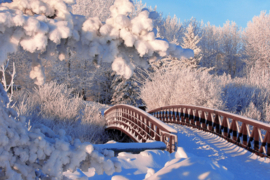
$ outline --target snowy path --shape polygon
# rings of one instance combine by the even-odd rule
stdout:
[[[176,179],[201,179],[210,179],[215,180],[219,179],[226,180],[236,179],[255,180],[270,180],[270,160],[265,158],[261,158],[213,134],[205,132],[189,127],[172,124],[170,125],[178,131],[178,151],[171,154],[166,151],[156,150],[150,150],[144,151],[139,154],[134,154],[123,152],[118,154],[117,159],[121,162],[122,170],[120,173],[114,173],[111,177],[105,174],[101,175],[97,175],[94,169],[89,169],[89,172],[84,174],[80,170],[73,174],[67,173],[70,179],[86,178],[93,179],[132,180],[140,180],[145,179],[150,180],[167,179],[171,180]]]
[[[213,134],[195,129],[189,127],[177,125],[171,125],[178,130],[178,146],[184,148],[185,152],[193,154],[196,156],[209,158],[213,161],[217,161],[218,165],[226,167],[234,176],[234,179],[248,179],[252,180],[259,179],[270,179],[270,159],[261,158],[240,147],[228,142],[222,138]]]

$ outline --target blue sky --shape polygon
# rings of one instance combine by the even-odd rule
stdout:
[[[270,5],[270,0],[143,0],[141,1],[149,6],[155,7],[157,4],[157,11],[162,12],[165,16],[169,14],[172,16],[176,15],[180,20],[182,22],[191,18],[192,17],[196,18],[199,21],[203,20],[204,23],[210,22],[210,24],[218,26],[222,26],[228,20],[236,22],[237,25],[246,28],[248,21],[251,21],[254,16],[259,15],[261,11],[265,10],[269,15]]]

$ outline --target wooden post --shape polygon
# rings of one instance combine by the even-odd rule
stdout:
[[[184,124],[184,113],[183,108],[181,108],[181,112],[180,117],[181,115],[181,120],[180,124]]]
[[[203,111],[202,111],[201,118],[200,123],[201,121],[201,127],[206,130],[207,130],[207,128],[206,124],[207,122],[208,124],[208,120],[206,123],[205,116],[205,112]],[[210,114],[210,113],[209,112],[209,114]],[[210,118],[211,120],[211,117]]]
[[[213,132],[213,124],[212,119],[211,112],[208,112],[207,123],[208,125],[209,123],[208,130]]]
[[[221,129],[223,129],[223,131],[225,138],[226,138],[230,137],[228,135],[228,126],[227,117],[223,117],[223,119]]]
[[[173,151],[173,147],[174,145],[172,139],[173,141],[173,136],[168,137],[171,139],[169,140],[170,146],[170,153],[174,152]]]
[[[190,109],[190,117],[189,115],[190,119],[191,122],[190,123],[194,128],[195,124],[193,113],[193,109]]]
[[[237,141],[237,125],[236,124],[237,122],[233,119],[231,124],[229,133],[231,133],[232,131],[233,135],[232,139],[235,141]]]
[[[199,115],[198,110],[194,110],[197,112],[195,112],[195,116],[194,121],[195,119],[195,125],[199,128],[200,128]]]
[[[176,120],[177,124],[180,123],[180,116],[181,112],[180,114],[179,109],[177,109],[176,116],[177,119]]]
[[[254,150],[256,151],[259,151],[259,137],[258,128],[257,127],[253,127],[252,133],[250,138],[249,141],[249,145],[253,140],[254,142],[253,141],[254,146]]]
[[[216,132],[217,134],[221,134],[220,130],[220,126],[218,114],[215,114],[214,128],[215,126],[216,128]]]

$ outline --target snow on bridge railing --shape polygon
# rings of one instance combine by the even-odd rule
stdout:
[[[151,110],[149,113],[166,123],[172,123],[184,125],[191,126],[198,129],[216,134],[235,144],[244,148],[262,157],[266,157],[270,158],[270,125],[248,118],[238,115],[219,110],[196,106],[186,105],[173,105],[171,106],[167,106]]]
[[[138,108],[132,106],[126,105],[120,104],[122,105],[116,105],[106,110],[104,114],[106,121],[106,129],[116,129],[121,131],[127,135],[136,142],[145,142],[149,140],[160,141],[164,142],[167,147],[166,151],[173,152],[176,150],[177,142],[177,131],[150,114]]]

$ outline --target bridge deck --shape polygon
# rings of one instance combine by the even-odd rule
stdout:
[[[200,157],[210,158],[213,162],[217,161],[218,164],[229,170],[228,171],[233,173],[235,179],[251,179],[249,180],[258,179],[268,179],[270,175],[270,158],[260,157],[252,153],[247,150],[227,141],[221,137],[211,133],[202,131],[191,127],[173,124],[173,125],[178,131],[178,146],[183,148],[190,158],[193,155]]]

